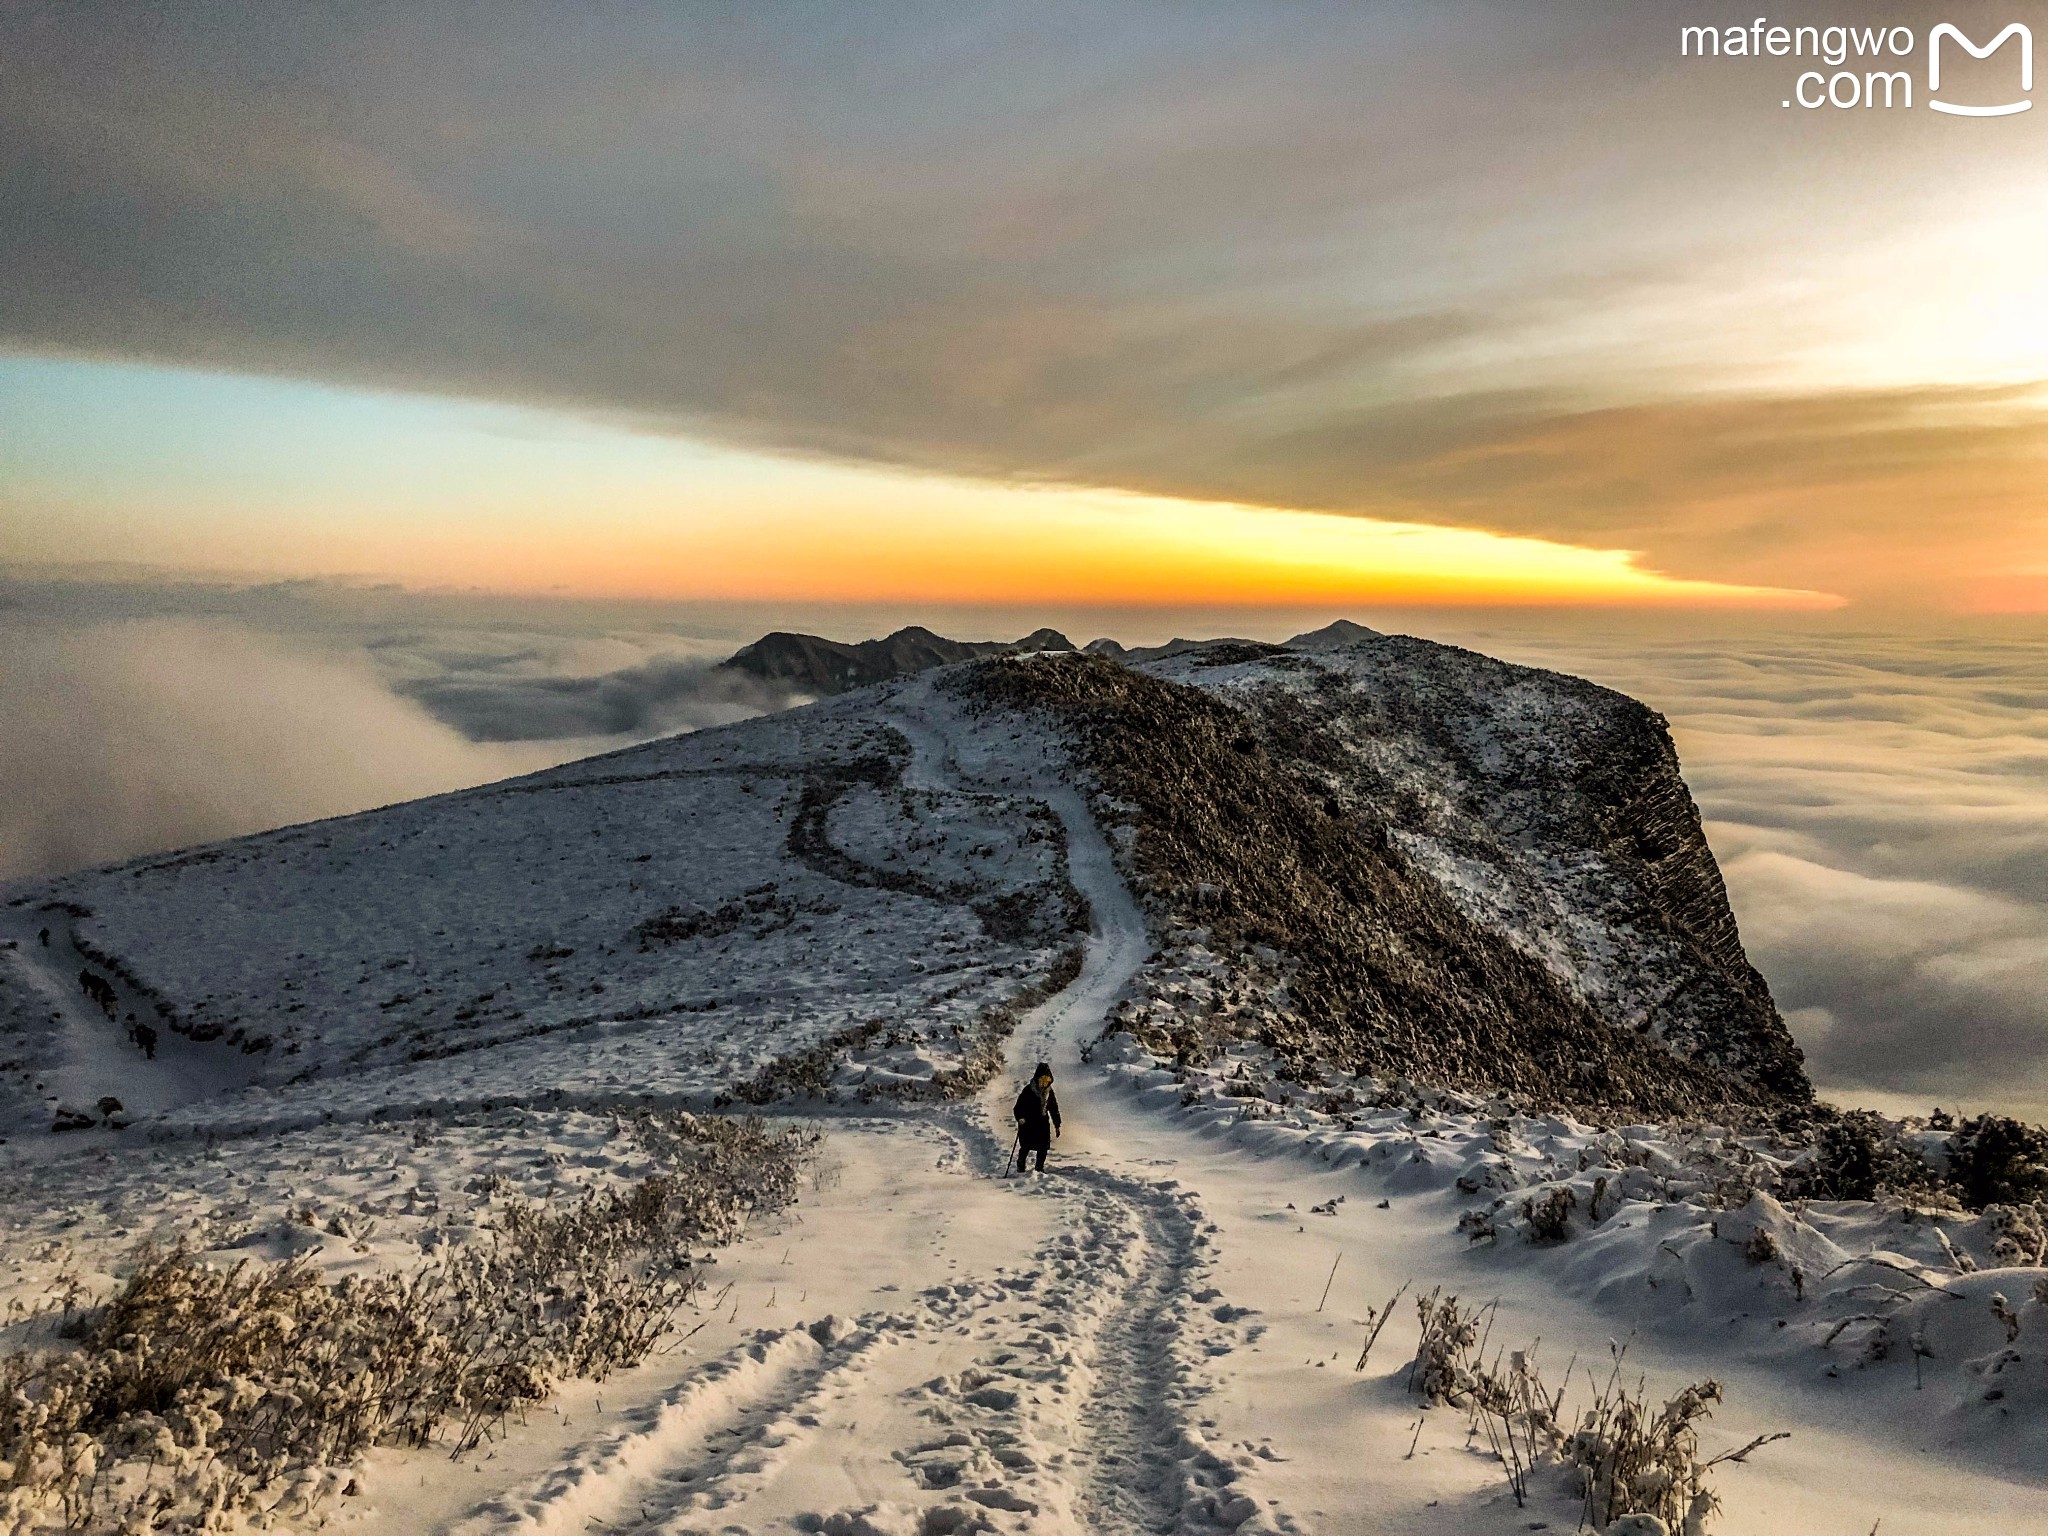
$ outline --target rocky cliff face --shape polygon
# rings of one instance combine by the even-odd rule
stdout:
[[[1350,628],[1277,647],[1227,641],[1129,667],[1086,656],[974,667],[960,685],[988,705],[1035,711],[1056,721],[1092,782],[1164,944],[1222,966],[1226,974],[1200,995],[1139,999],[1127,1018],[1168,1053],[1204,1054],[1222,1038],[1258,1034],[1291,1059],[1513,1094],[1548,1105],[1597,1105],[1665,1115],[1809,1101],[1799,1054],[1746,954],[1663,721],[1639,702],[1583,682],[1420,641]]]
[[[1723,882],[1662,717],[1638,701],[1575,677],[1511,665],[1452,646],[1366,633],[1334,645],[1290,643],[1319,669],[1313,687],[1275,690],[1243,676],[1262,713],[1299,707],[1344,746],[1350,771],[1330,775],[1361,806],[1379,803],[1411,853],[1454,901],[1545,961],[1612,1024],[1650,1033],[1669,1047],[1781,1095],[1807,1094],[1800,1056],[1775,1010],[1767,985],[1745,955]],[[1224,668],[1202,672],[1226,695],[1236,683]]]

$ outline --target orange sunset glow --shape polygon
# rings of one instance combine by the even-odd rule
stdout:
[[[587,51],[522,22],[479,49],[438,8],[276,45],[196,18],[149,35],[25,21],[6,35],[16,83],[0,100],[18,242],[1,247],[0,560],[57,566],[81,561],[589,595],[983,602],[1328,603],[1971,612],[2038,608],[2016,576],[2048,568],[2039,486],[2048,483],[2047,113],[1972,123],[1922,109],[1793,110],[1782,58],[1680,56],[1668,17],[1609,0],[1558,7],[1279,8],[1076,16],[1011,33],[978,12],[932,34],[908,14],[812,30],[763,16],[729,30],[684,13],[596,21]],[[1967,0],[1955,21],[1990,26],[1989,0]]]
[[[1709,606],[1814,611],[1841,606],[1833,594],[1678,579],[1642,569],[1630,553],[1420,525],[1134,496],[945,485],[903,496],[885,521],[812,510],[761,511],[634,542],[579,537],[540,543],[472,576],[508,590],[543,590],[555,585],[615,596],[835,602],[910,601],[935,593],[952,602],[1117,605],[1541,604]],[[417,571],[423,580],[448,567],[431,558]],[[475,566],[450,549],[441,554],[456,569]]]

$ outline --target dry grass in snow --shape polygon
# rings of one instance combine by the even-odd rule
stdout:
[[[1702,1457],[1698,1431],[1723,1396],[1714,1379],[1688,1385],[1654,1408],[1644,1380],[1626,1381],[1626,1347],[1614,1347],[1605,1382],[1588,1370],[1583,1373],[1589,1394],[1580,1405],[1566,1406],[1580,1373],[1576,1359],[1567,1366],[1564,1386],[1550,1390],[1536,1363],[1536,1348],[1489,1350],[1494,1306],[1469,1309],[1439,1289],[1415,1300],[1421,1330],[1405,1384],[1428,1405],[1450,1405],[1469,1415],[1471,1435],[1482,1438],[1499,1462],[1518,1506],[1527,1506],[1545,1476],[1558,1477],[1581,1504],[1582,1524],[1615,1536],[1703,1536],[1720,1505],[1707,1483],[1714,1466],[1738,1461],[1784,1434],[1768,1434],[1720,1455]],[[1386,1317],[1399,1301],[1399,1292],[1378,1312],[1357,1367],[1363,1369]]]
[[[642,1117],[635,1135],[664,1151],[670,1168],[623,1190],[593,1191],[558,1207],[522,1203],[500,1211],[490,1236],[407,1272],[325,1279],[307,1260],[210,1267],[184,1247],[144,1252],[134,1271],[104,1304],[66,1313],[49,1345],[0,1357],[0,1533],[224,1530],[244,1521],[260,1526],[305,1513],[349,1481],[349,1465],[374,1445],[446,1445],[461,1455],[568,1378],[599,1379],[644,1359],[703,1285],[693,1248],[735,1237],[750,1214],[787,1206],[814,1135],[678,1114]]]

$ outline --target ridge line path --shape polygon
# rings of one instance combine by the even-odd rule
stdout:
[[[1487,1536],[1574,1529],[1574,1510],[1556,1498],[1517,1508],[1496,1465],[1453,1410],[1419,1413],[1401,1383],[1415,1337],[1412,1314],[1396,1315],[1364,1376],[1352,1373],[1367,1313],[1406,1279],[1492,1300],[1503,1277],[1473,1270],[1441,1189],[1408,1195],[1362,1169],[1329,1170],[1300,1155],[1260,1155],[1147,1106],[1080,1054],[1150,951],[1145,926],[1081,797],[1019,744],[962,766],[958,747],[970,734],[948,704],[923,683],[896,692],[888,719],[911,742],[910,785],[1028,793],[1050,804],[1067,828],[1072,878],[1095,912],[1081,976],[1023,1020],[1009,1045],[1007,1070],[976,1102],[909,1114],[831,1119],[820,1175],[796,1207],[720,1253],[700,1329],[670,1352],[605,1383],[572,1383],[507,1437],[459,1465],[416,1453],[374,1452],[364,1498],[341,1500],[328,1525],[364,1536],[655,1533],[737,1536],[942,1536],[981,1531],[1054,1535]],[[1702,1443],[1712,1453],[1774,1428],[1796,1436],[1717,1476],[1726,1536],[1866,1536],[1872,1528],[1954,1536],[1991,1529],[2048,1532],[2035,1489],[1941,1468],[1894,1445],[1803,1420],[1769,1377],[1638,1341],[1629,1357],[1664,1394],[1713,1370],[1731,1390]],[[1502,1297],[1497,1335],[1515,1348],[1542,1334],[1546,1355],[1604,1356],[1610,1320],[1536,1276]],[[1067,1123],[1042,1178],[999,1177],[1011,1136],[1008,1106],[1031,1063],[1052,1061]]]
[[[151,1116],[246,1085],[255,1077],[259,1063],[226,1041],[196,1042],[172,1030],[147,997],[135,992],[120,973],[78,947],[70,916],[49,908],[0,908],[0,984],[17,988],[31,1001],[19,1011],[23,1020],[39,1020],[45,1032],[57,1038],[56,1065],[42,1076],[44,1112],[52,1115],[61,1104],[90,1111],[102,1094],[116,1096],[129,1116]],[[20,1137],[13,1149],[18,1156],[60,1155],[71,1150],[68,1139],[37,1134]],[[109,983],[115,1000],[112,1018],[82,993],[77,977],[87,969]],[[126,1019],[131,1016],[153,1028],[158,1036],[154,1060],[130,1039]],[[46,1119],[30,1129],[39,1133],[49,1124]],[[45,928],[50,936],[46,947],[39,937]]]
[[[367,1533],[437,1530],[468,1536],[513,1532],[778,1533],[815,1530],[833,1536],[938,1536],[981,1531],[1115,1536],[1294,1533],[1312,1529],[1246,1490],[1255,1448],[1215,1443],[1199,1370],[1257,1338],[1250,1312],[1218,1304],[1209,1226],[1194,1196],[1158,1168],[1119,1156],[1116,1136],[1089,1123],[1107,1092],[1079,1073],[1079,1051],[1148,953],[1147,933],[1078,794],[1033,786],[1067,822],[1074,877],[1098,916],[1079,978],[1024,1019],[1009,1045],[1009,1068],[978,1101],[883,1117],[831,1119],[823,1177],[789,1213],[718,1256],[713,1283],[733,1286],[682,1349],[604,1384],[568,1383],[549,1406],[455,1473],[422,1475],[418,1456],[373,1453],[369,1500],[344,1501],[331,1525]],[[1069,1124],[1046,1178],[1001,1178],[1017,1081],[1042,1056],[1056,1060]],[[918,719],[895,717],[916,751],[906,782],[952,788],[963,781],[943,734]]]

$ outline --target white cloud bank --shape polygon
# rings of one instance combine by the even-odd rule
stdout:
[[[64,869],[351,811],[529,771],[578,754],[577,743],[476,743],[387,687],[367,661],[310,649],[235,624],[153,618],[75,628],[0,626],[0,721],[0,878]]]

